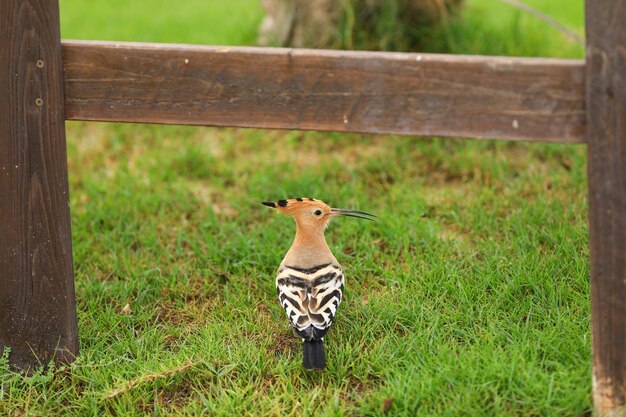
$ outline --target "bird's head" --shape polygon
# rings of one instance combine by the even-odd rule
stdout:
[[[311,198],[292,198],[294,199],[280,200],[277,202],[263,202],[262,204],[278,210],[279,212],[293,216],[298,226],[310,230],[314,230],[319,229],[324,230],[331,218],[342,216],[353,217],[373,221],[376,216],[362,211],[332,208],[322,201]]]

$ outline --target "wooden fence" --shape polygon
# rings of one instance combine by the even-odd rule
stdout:
[[[0,19],[0,349],[11,347],[9,359],[13,367],[24,369],[49,360],[70,361],[79,353],[73,275],[64,120],[112,121],[447,136],[517,140],[586,143],[588,150],[590,246],[594,407],[601,415],[622,412],[626,403],[626,166],[626,0],[588,0],[586,4],[587,61],[574,60],[259,48],[243,48],[107,42],[61,42],[57,0],[2,0]]]

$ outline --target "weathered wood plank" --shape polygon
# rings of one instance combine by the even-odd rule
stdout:
[[[588,171],[589,179],[592,331],[594,394],[594,405],[599,415],[626,415],[626,148],[626,0],[586,0],[587,48]]]
[[[211,47],[176,45],[72,41],[63,43],[67,119],[315,130],[533,140],[568,142],[583,142],[585,129],[584,61],[494,57],[260,48]]]
[[[0,17],[0,350],[10,347],[9,361],[15,368],[26,369],[51,360],[70,361],[77,353],[78,349],[72,261],[64,117],[62,65],[58,7],[57,1],[43,0],[4,0]]]

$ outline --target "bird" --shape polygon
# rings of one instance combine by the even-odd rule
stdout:
[[[262,204],[292,217],[296,225],[295,239],[279,266],[275,281],[278,298],[294,331],[303,340],[303,368],[307,370],[323,370],[326,366],[324,347],[324,338],[331,326],[339,305],[343,299],[345,279],[342,268],[327,244],[324,232],[332,218],[343,216],[375,221],[376,216],[362,211],[332,208],[321,200],[310,198],[292,198],[269,202],[262,202]]]

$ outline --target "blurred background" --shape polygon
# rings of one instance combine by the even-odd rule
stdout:
[[[86,6],[78,0],[61,0],[62,37],[69,39],[98,39],[132,41],[230,45],[264,45],[349,49],[411,51],[498,55],[567,57],[581,58],[585,48],[574,41],[564,28],[581,36],[584,32],[584,2],[580,0],[401,0],[242,0],[216,1],[188,0],[180,6],[161,0],[127,2],[119,0],[106,1],[94,0]],[[561,28],[546,23],[541,17],[555,20]]]
[[[202,415],[385,415],[591,415],[586,164],[586,148],[581,145],[550,144],[287,131],[67,122],[74,254],[81,352],[75,364],[26,378],[1,372],[0,414],[11,415]],[[63,39],[81,39],[231,45],[264,45],[570,58],[584,58],[584,48],[577,39],[584,35],[583,0],[361,0],[326,1],[192,0],[182,1],[60,0]],[[335,206],[371,211],[381,217],[378,223],[344,221],[333,224],[326,234],[331,247],[345,268],[348,293],[327,340],[329,369],[321,374],[305,374],[300,365],[300,342],[293,337],[275,297],[274,272],[293,238],[294,224],[258,204],[262,201],[298,196],[319,198]]]

